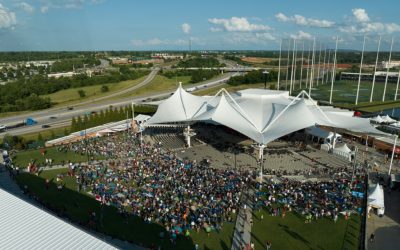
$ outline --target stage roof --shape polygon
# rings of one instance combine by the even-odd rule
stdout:
[[[178,122],[212,121],[231,128],[247,136],[260,144],[265,144],[283,136],[301,129],[316,125],[320,125],[345,129],[355,132],[374,134],[385,134],[371,126],[368,119],[349,116],[349,112],[339,112],[334,109],[322,109],[303,91],[296,97],[291,97],[287,91],[279,91],[259,89],[249,89],[240,91],[230,95],[226,90],[222,89],[213,97],[207,96],[196,96],[188,93],[180,85],[177,90],[167,99],[160,104],[156,112],[147,124],[157,124]]]
[[[70,224],[19,198],[11,194],[0,188],[0,245],[2,249],[97,249],[117,249],[117,248]]]

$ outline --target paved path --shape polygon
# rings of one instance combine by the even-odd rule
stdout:
[[[235,229],[232,243],[231,250],[236,250],[241,249],[241,246],[245,245],[249,245],[251,242],[251,228],[253,201],[254,193],[254,189],[250,188],[243,192],[242,199],[242,205],[238,213],[238,217],[237,217]],[[246,209],[244,208],[246,205]]]

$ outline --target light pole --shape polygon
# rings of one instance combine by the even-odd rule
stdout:
[[[266,89],[267,81],[267,79],[269,72],[266,70],[261,73],[263,73],[265,82],[264,83],[264,89]]]

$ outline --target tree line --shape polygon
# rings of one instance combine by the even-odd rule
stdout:
[[[269,75],[268,73],[266,77],[263,73],[263,70],[254,70],[249,72],[244,75],[235,76],[231,77],[228,81],[228,84],[235,86],[237,85],[246,84],[264,83],[266,79],[268,84],[272,81],[276,81],[278,77],[278,72],[273,70],[269,71]],[[282,73],[281,76],[282,78]]]
[[[83,116],[73,117],[71,123],[71,132],[75,132],[84,130],[90,128],[105,124],[110,122],[114,122],[132,118],[132,107],[129,105],[123,107],[117,108],[111,106],[107,109],[99,112],[94,112],[87,114]],[[134,107],[135,115],[140,114],[145,114],[150,115],[154,114],[156,110],[156,106],[144,105],[137,105]]]
[[[184,68],[197,67],[201,68],[216,67],[223,67],[223,66],[216,58],[212,57],[196,57],[181,61],[175,66],[178,67]]]
[[[95,75],[90,77],[85,74],[80,74],[70,77],[50,78],[44,75],[36,75],[28,79],[18,79],[17,81],[4,85],[0,85],[0,112],[20,111],[25,110],[37,110],[47,108],[51,106],[50,99],[41,97],[41,95],[50,94],[65,89],[95,85],[99,85],[107,83],[115,83],[126,80],[133,80],[148,74],[150,72],[143,70],[127,70],[129,71],[113,72],[109,72],[103,75]]]
[[[162,72],[162,76],[163,75],[170,79],[179,76],[190,76],[191,78],[190,82],[193,83],[197,83],[202,81],[211,79],[213,77],[218,75],[220,71],[216,70],[206,70],[200,69],[198,70],[174,70]]]
[[[83,58],[75,58],[71,59],[59,60],[55,62],[50,66],[51,72],[62,72],[71,71],[75,69],[87,67],[91,67],[100,65],[100,60],[99,60],[94,57],[87,57]]]

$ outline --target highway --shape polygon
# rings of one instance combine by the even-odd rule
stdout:
[[[0,139],[7,133],[11,135],[19,135],[28,133],[39,132],[50,129],[48,128],[42,128],[42,125],[48,125],[52,128],[61,127],[69,125],[71,122],[72,117],[86,114],[86,113],[94,111],[98,112],[98,111],[106,109],[111,105],[114,107],[118,107],[128,105],[132,103],[143,103],[146,101],[150,101],[154,99],[164,98],[170,95],[176,90],[168,90],[146,94],[147,95],[125,98],[118,100],[109,100],[110,97],[114,97],[143,87],[151,82],[159,70],[155,68],[142,82],[128,89],[113,93],[107,96],[82,102],[74,106],[74,109],[70,110],[64,107],[53,108],[23,115],[19,115],[0,119],[0,124],[9,125],[24,121],[27,117],[31,117],[39,123],[31,126],[25,126],[13,129],[0,133]],[[221,85],[223,84],[231,77],[238,74],[237,72],[231,72],[220,76],[218,78],[195,84],[186,85],[185,88],[191,88],[195,87],[198,89],[205,89]]]

